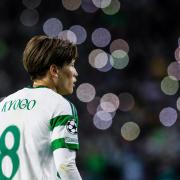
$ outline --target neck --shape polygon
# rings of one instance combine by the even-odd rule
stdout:
[[[57,92],[56,88],[52,85],[54,84],[48,82],[44,80],[37,80],[33,82],[33,87],[41,86],[45,86],[51,89],[56,92]]]

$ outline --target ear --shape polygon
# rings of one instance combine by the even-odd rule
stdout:
[[[52,64],[49,69],[49,72],[52,77],[56,77],[57,78],[58,77],[59,69],[55,64]]]

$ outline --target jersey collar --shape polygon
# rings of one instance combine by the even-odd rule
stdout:
[[[40,85],[33,87],[33,85],[28,85],[27,88],[35,88],[33,89],[38,88],[50,88],[48,86]]]

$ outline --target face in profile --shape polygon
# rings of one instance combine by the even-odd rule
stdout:
[[[77,82],[76,76],[77,78],[78,74],[74,66],[75,60],[74,60],[69,64],[67,64],[63,66],[60,70],[58,74],[57,91],[59,94],[64,95],[72,94],[73,93],[73,89],[75,85],[76,80]]]

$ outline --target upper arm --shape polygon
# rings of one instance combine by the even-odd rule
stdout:
[[[72,150],[77,150],[79,149],[78,134],[78,118],[76,109],[73,104],[69,104],[71,112],[67,110],[61,111],[65,113],[56,116],[51,119],[49,123],[50,127],[50,131],[51,147],[53,151],[54,151],[61,148],[66,148]]]

